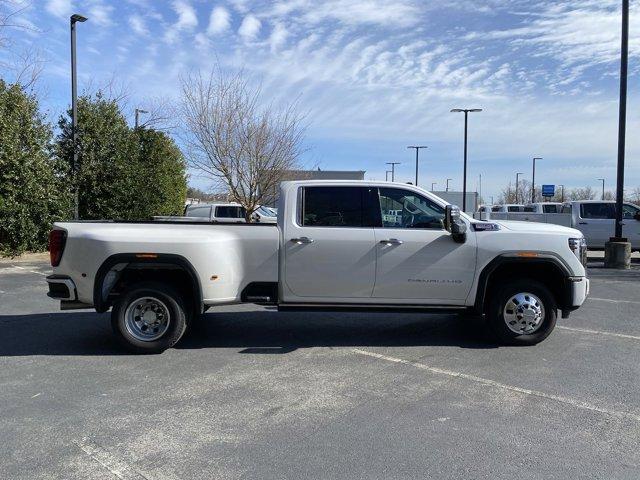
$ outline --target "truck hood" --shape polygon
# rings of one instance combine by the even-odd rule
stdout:
[[[565,235],[572,237],[579,238],[583,236],[582,232],[576,229],[553,224],[541,223],[537,222],[497,220],[491,220],[492,223],[495,223],[506,229],[513,231],[532,233],[553,233]]]

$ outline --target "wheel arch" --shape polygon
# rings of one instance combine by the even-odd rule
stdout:
[[[127,278],[136,278],[140,280],[153,280],[160,281],[169,279],[168,283],[172,283],[179,287],[179,290],[186,294],[186,299],[196,312],[201,313],[203,306],[202,288],[195,269],[191,263],[183,256],[174,254],[156,254],[122,253],[112,255],[105,260],[98,269],[94,282],[93,293],[94,306],[97,312],[105,312],[112,306],[114,298],[114,288],[118,288]],[[176,276],[175,280],[170,277]]]
[[[474,305],[474,309],[479,313],[485,313],[490,295],[497,286],[497,282],[511,278],[532,278],[539,281],[549,288],[555,298],[558,308],[563,309],[569,306],[571,293],[569,280],[571,273],[566,264],[554,254],[541,254],[537,256],[519,256],[512,254],[502,254],[490,261],[482,270],[479,276]]]

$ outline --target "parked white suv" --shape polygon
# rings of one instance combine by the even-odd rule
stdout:
[[[188,325],[207,308],[241,302],[276,304],[279,310],[368,310],[472,313],[485,316],[490,327],[501,342],[527,346],[544,340],[555,327],[557,311],[566,317],[583,303],[590,289],[584,266],[586,247],[582,233],[571,228],[527,222],[476,221],[438,197],[415,186],[388,182],[326,181],[300,181],[282,183],[277,224],[211,224],[207,218],[202,222],[56,222],[49,238],[53,275],[47,277],[50,297],[61,300],[62,309],[91,307],[102,313],[113,307],[111,318],[113,330],[126,346],[137,352],[161,352],[178,342]]]

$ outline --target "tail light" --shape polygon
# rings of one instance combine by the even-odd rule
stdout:
[[[64,230],[52,230],[49,235],[49,244],[50,260],[51,266],[55,267],[58,266],[61,260],[65,246],[67,234]]]

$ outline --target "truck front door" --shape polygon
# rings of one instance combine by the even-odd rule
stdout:
[[[376,253],[373,221],[370,217],[372,209],[367,207],[376,188],[348,186],[304,186],[299,189],[295,222],[287,221],[283,237],[285,287],[283,291],[284,302],[312,302],[314,297],[323,302],[338,299],[371,298],[375,276]]]
[[[400,188],[379,188],[379,203],[381,212],[382,226],[375,229],[377,260],[376,279],[373,296],[378,299],[387,299],[385,303],[446,304],[464,304],[473,283],[476,264],[476,241],[474,232],[468,231],[466,243],[455,243],[450,234],[444,227],[445,208],[413,191]]]

